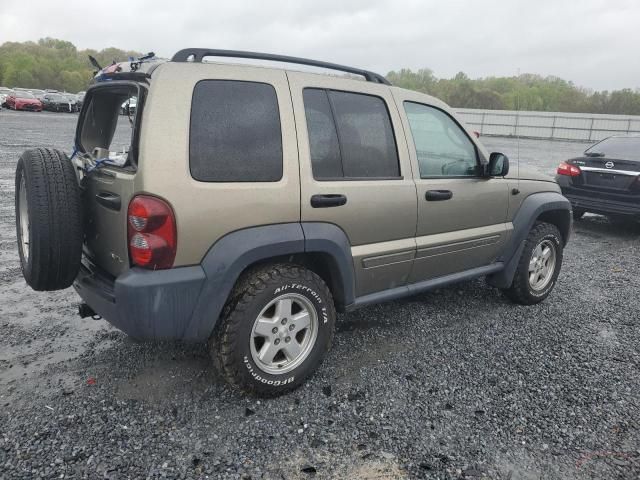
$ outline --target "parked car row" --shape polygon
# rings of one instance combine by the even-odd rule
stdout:
[[[14,88],[0,87],[0,107],[16,110],[41,111],[44,110],[60,112],[79,112],[82,106],[85,92],[83,91],[76,94],[49,89],[45,90],[35,89],[29,89],[17,87]]]

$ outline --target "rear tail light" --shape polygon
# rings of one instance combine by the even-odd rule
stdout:
[[[563,162],[557,167],[557,174],[562,175],[574,177],[581,175],[581,171],[579,167],[575,165]]]
[[[166,202],[156,197],[142,195],[138,195],[131,200],[128,209],[128,225],[127,225],[129,252],[131,260],[135,265],[152,270],[171,268],[175,259],[177,243],[177,237],[175,217],[172,209]]]

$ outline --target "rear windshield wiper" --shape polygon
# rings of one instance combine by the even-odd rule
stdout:
[[[585,154],[584,155],[588,157],[604,157],[605,155],[605,154],[601,152],[597,152],[593,151],[595,152],[585,152]]]

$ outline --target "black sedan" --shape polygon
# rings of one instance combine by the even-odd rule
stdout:
[[[42,101],[44,111],[45,110],[59,112],[74,112],[74,106],[70,100],[65,96],[61,94],[57,93],[48,93],[43,96]]]
[[[586,211],[609,216],[617,220],[640,220],[640,136],[623,135],[609,137],[593,145],[585,151],[583,156],[562,162],[557,170],[556,179],[564,194],[571,202],[575,219],[579,219]]]

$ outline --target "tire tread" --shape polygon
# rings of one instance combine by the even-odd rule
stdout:
[[[536,222],[532,228],[525,242],[525,245],[515,273],[512,285],[508,288],[501,290],[511,301],[524,305],[530,305],[542,301],[548,294],[539,299],[532,301],[531,296],[528,290],[528,269],[530,259],[526,252],[530,252],[536,242],[542,237],[548,234],[553,234],[559,238],[561,238],[560,232],[556,226],[552,224],[544,222]],[[562,261],[562,243],[557,254],[558,256],[556,268],[560,269]]]
[[[280,279],[295,280],[304,280],[312,282],[322,289],[327,298],[332,298],[329,289],[323,280],[315,273],[299,265],[293,264],[272,264],[250,270],[239,279],[224,308],[218,325],[210,341],[210,350],[217,368],[225,380],[231,385],[248,393],[263,396],[274,396],[282,394],[297,388],[297,384],[282,387],[277,391],[270,389],[261,389],[257,384],[245,382],[239,371],[245,365],[239,365],[235,360],[232,354],[239,339],[236,334],[240,329],[240,323],[246,319],[247,311],[255,301],[256,297],[271,285],[276,284]],[[328,350],[333,340],[334,330],[331,328],[330,339],[325,349]],[[331,313],[335,318],[334,305],[330,303]]]
[[[28,264],[22,261],[25,277],[30,286],[36,290],[43,291],[64,289],[72,284],[80,268],[83,237],[80,191],[73,165],[66,154],[58,150],[42,147],[25,151],[19,161],[16,174],[16,206],[19,193],[18,189],[21,176],[25,176],[29,207],[30,229],[30,256]]]

